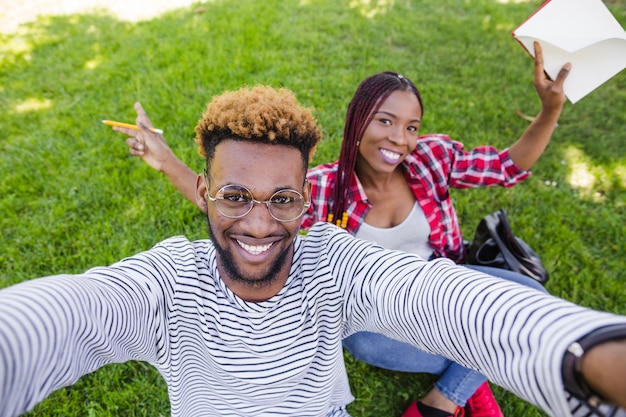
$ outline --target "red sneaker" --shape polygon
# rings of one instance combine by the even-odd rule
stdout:
[[[417,402],[414,402],[410,404],[410,405],[405,411],[402,415],[401,417],[422,417],[422,416],[417,407]]]
[[[502,412],[497,403],[489,386],[488,382],[484,382],[468,400],[466,404],[465,409],[468,417],[504,417]]]
[[[412,403],[411,403],[409,407],[404,412],[401,417],[423,417],[421,413],[419,411],[417,407],[417,401]],[[464,408],[458,406],[455,412],[454,415],[449,416],[451,417],[464,417],[465,412]]]

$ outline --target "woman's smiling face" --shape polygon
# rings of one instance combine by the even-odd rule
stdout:
[[[377,173],[390,173],[405,159],[407,155],[415,149],[421,120],[422,110],[416,95],[409,91],[397,90],[390,94],[380,107],[369,124],[361,139],[357,159],[357,170],[367,169]]]

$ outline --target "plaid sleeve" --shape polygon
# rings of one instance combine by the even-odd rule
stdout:
[[[510,157],[508,148],[500,151],[491,146],[479,146],[470,151],[463,150],[463,145],[459,142],[449,140],[448,149],[451,165],[449,179],[450,186],[457,188],[464,188],[500,185],[508,188],[513,186],[525,179],[530,175],[530,171],[522,170],[516,166]]]

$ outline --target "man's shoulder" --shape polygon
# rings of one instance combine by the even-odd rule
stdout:
[[[195,240],[191,241],[188,237],[181,235],[177,236],[173,236],[165,239],[153,246],[153,250],[164,250],[176,257],[196,257],[203,254],[206,255],[212,247],[212,242],[207,239]]]
[[[307,240],[312,239],[322,239],[326,236],[338,233],[347,233],[345,230],[331,223],[327,222],[317,222],[309,229],[307,234],[303,238]]]
[[[210,240],[191,240],[184,236],[172,236],[156,244],[150,249],[125,260],[145,266],[154,272],[162,280],[170,281],[170,285],[197,285],[198,280],[205,280],[213,274],[215,263],[215,248]]]
[[[353,236],[345,230],[329,222],[317,222],[309,229],[306,235],[299,235],[300,243],[300,249],[304,253],[310,253],[314,255],[319,255],[325,252],[329,252],[333,250],[337,250],[344,240],[355,240],[354,236]]]
[[[170,248],[180,248],[193,247],[200,244],[204,243],[206,246],[206,240],[200,240],[192,241],[187,237],[183,235],[178,235],[176,236],[172,236],[165,239],[157,243],[154,247],[162,246]]]

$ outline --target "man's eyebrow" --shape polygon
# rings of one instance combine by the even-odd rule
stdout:
[[[270,196],[279,191],[286,190],[294,190],[300,192],[298,187],[297,186],[295,187],[291,185],[286,185],[282,186],[275,186],[273,189],[266,192],[268,196]],[[227,183],[221,186],[220,188],[224,187],[225,186],[234,186],[246,188],[251,191],[256,198],[256,193],[261,194],[259,191],[256,192],[252,190],[250,186],[247,186],[243,184],[238,183],[234,183],[230,182],[232,183]]]

